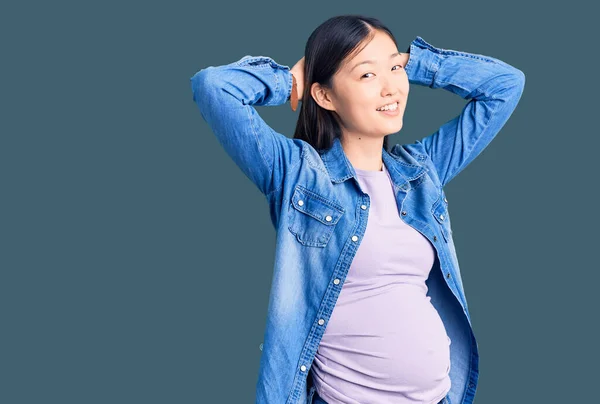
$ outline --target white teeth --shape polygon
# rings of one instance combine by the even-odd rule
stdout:
[[[397,109],[398,105],[397,101],[396,103],[386,105],[386,106],[376,109],[379,111],[392,110],[393,110]]]

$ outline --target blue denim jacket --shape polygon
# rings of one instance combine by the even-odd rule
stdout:
[[[238,61],[222,66],[204,68],[190,78],[193,96],[202,117],[208,124],[229,156],[265,196],[270,208],[270,216],[277,233],[274,266],[256,392],[256,404],[310,404],[315,390],[310,371],[318,346],[365,231],[369,214],[370,196],[361,189],[352,165],[345,154],[338,138],[330,149],[317,150],[303,140],[289,138],[271,128],[259,115],[253,106],[275,106],[289,102],[292,85],[290,68],[264,56],[245,56]],[[469,100],[459,115],[444,124],[432,134],[410,144],[396,144],[388,151],[382,149],[383,161],[392,179],[400,217],[429,240],[437,252],[434,266],[427,281],[428,293],[444,324],[451,341],[451,389],[448,396],[453,404],[473,402],[478,381],[478,347],[473,331],[453,240],[448,201],[443,188],[484,150],[505,124],[519,102],[525,83],[524,73],[502,61],[488,56],[438,48],[417,35],[408,48],[410,55],[405,69],[410,83],[447,90]]]

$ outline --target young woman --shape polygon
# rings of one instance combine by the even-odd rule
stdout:
[[[505,124],[521,97],[525,80],[523,72],[493,57],[434,47],[418,35],[402,54],[392,33],[379,20],[354,14],[329,18],[312,33],[306,45],[304,57],[290,69],[266,56],[247,56],[230,64],[202,69],[191,78],[193,97],[202,115],[229,156],[266,197],[277,236],[275,262],[255,400],[261,404],[302,404],[473,403],[478,379],[478,350],[471,323],[454,244],[444,186],[484,150]],[[411,84],[444,89],[468,100],[462,112],[430,135],[410,143],[388,147],[388,136],[401,130]],[[295,111],[298,100],[302,102],[293,139],[276,132],[262,120],[253,106],[276,106],[290,101]]]

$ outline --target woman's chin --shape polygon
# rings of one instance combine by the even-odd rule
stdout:
[[[386,128],[385,132],[390,133],[395,133],[401,130],[403,126],[403,119],[402,117],[398,117],[398,119],[393,122],[389,122],[386,126]]]

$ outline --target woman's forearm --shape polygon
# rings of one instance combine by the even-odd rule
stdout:
[[[443,187],[481,153],[500,131],[516,107],[524,90],[525,76],[522,71],[498,59],[482,55],[446,49],[438,48],[424,41],[421,37],[417,37],[410,45],[410,55],[406,68],[406,72],[410,83],[426,86],[433,89],[442,88],[470,101],[466,104],[461,113],[441,126],[438,130],[420,140],[423,152],[429,156]]]
[[[247,176],[265,195],[280,187],[283,179],[284,167],[289,167],[291,162],[299,161],[300,149],[299,144],[277,132],[267,124],[253,106],[274,106],[286,103],[289,99],[292,87],[292,76],[288,66],[278,64],[271,58],[264,56],[246,56],[235,62],[220,66],[210,66],[197,72],[190,79],[194,101],[198,107],[202,118],[206,121],[226,152]]]

